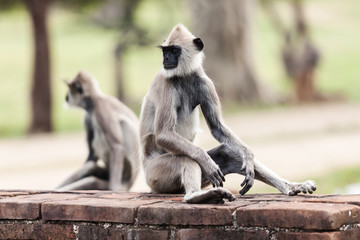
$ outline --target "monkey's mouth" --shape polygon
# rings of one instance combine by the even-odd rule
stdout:
[[[164,69],[168,70],[176,68],[178,66],[175,64],[164,64]]]

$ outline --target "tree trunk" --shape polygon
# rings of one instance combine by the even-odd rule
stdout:
[[[50,73],[50,67],[49,48],[47,28],[47,14],[49,6],[49,0],[24,0],[31,18],[33,27],[34,41],[35,45],[33,79],[32,84],[31,97],[32,113],[31,124],[29,130],[30,133],[41,132],[48,132],[52,131],[51,110],[51,96]]]
[[[97,14],[95,20],[100,24],[105,27],[116,28],[120,31],[119,38],[113,51],[114,60],[114,66],[115,88],[117,98],[125,103],[127,101],[126,97],[126,91],[124,82],[123,65],[122,59],[123,61],[124,54],[131,44],[138,44],[142,41],[140,36],[139,31],[135,23],[135,12],[141,0],[107,0],[103,6]]]
[[[274,25],[283,36],[284,42],[281,50],[282,52],[282,59],[285,70],[289,78],[293,81],[294,85],[295,98],[299,102],[307,102],[317,100],[321,100],[323,97],[316,91],[315,84],[315,77],[316,69],[320,56],[319,52],[312,42],[309,35],[307,22],[304,11],[304,2],[300,0],[289,1],[289,3],[293,13],[291,16],[294,21],[294,26],[288,27],[282,21],[273,2],[265,1],[263,3]]]
[[[315,70],[318,64],[319,58],[319,53],[315,46],[311,42],[308,32],[308,28],[304,12],[303,1],[293,1],[292,4],[296,26],[296,38],[298,38],[293,41],[297,41],[297,50],[295,46],[294,62],[295,68],[293,79],[294,77],[295,81],[296,97],[299,102],[305,102],[317,100],[318,96],[315,90],[315,76]]]
[[[264,89],[260,85],[254,70],[252,43],[252,21],[254,4],[254,0],[228,0],[224,1],[214,0],[194,0],[189,2],[192,9],[192,13],[194,26],[194,34],[202,39],[205,45],[204,50],[206,56],[204,64],[206,71],[209,76],[215,83],[218,93],[224,102],[235,102],[250,103],[259,102],[264,100]]]

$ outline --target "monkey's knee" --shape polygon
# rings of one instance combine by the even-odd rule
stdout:
[[[157,193],[170,193],[168,194],[175,193],[182,193],[185,191],[184,190],[181,183],[181,177],[182,176],[179,175],[175,176],[171,176],[173,177],[167,176],[168,177],[160,176],[161,177],[153,176],[147,176],[146,179],[147,183],[152,190]]]
[[[165,161],[153,159],[150,163],[144,166],[145,176],[146,181],[149,186],[154,192],[161,193],[180,193],[184,192],[181,182],[181,170],[180,165],[174,162],[174,166]],[[167,161],[171,161],[170,159]]]

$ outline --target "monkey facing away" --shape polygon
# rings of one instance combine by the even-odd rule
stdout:
[[[222,120],[220,103],[213,83],[205,73],[202,66],[203,54],[202,50],[204,46],[202,41],[187,30],[182,24],[175,26],[166,40],[160,47],[163,53],[163,67],[153,81],[143,101],[140,120],[140,133],[143,156],[143,164],[147,183],[155,193],[180,193],[185,192],[184,200],[190,203],[223,203],[225,198],[232,202],[236,197],[223,187],[224,175],[231,173],[238,173],[246,176],[239,194],[244,194],[253,186],[254,178],[264,182],[276,188],[284,194],[295,195],[301,192],[306,193],[312,193],[316,188],[312,180],[301,183],[290,182],[280,177],[264,166],[255,159],[249,147],[233,134],[227,127]],[[207,152],[192,143],[195,137],[198,126],[200,108],[214,138],[221,144]],[[210,184],[217,188],[205,190],[200,189]]]
[[[103,94],[98,86],[97,80],[93,76],[81,70],[72,81],[67,83],[69,90],[66,96],[67,103],[71,106],[79,107],[85,110],[85,125],[89,154],[87,159],[83,166],[60,185],[56,190],[86,190],[90,189],[97,190],[128,190],[133,184],[138,172],[140,160],[138,120],[135,114],[126,106],[117,99]],[[99,163],[100,159],[104,162],[102,167]]]

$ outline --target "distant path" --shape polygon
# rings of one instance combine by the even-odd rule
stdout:
[[[326,104],[302,106],[277,109],[271,109],[241,112],[230,116],[226,116],[225,121],[233,131],[251,147],[257,159],[282,176],[294,180],[300,180],[326,172],[341,167],[360,164],[360,104]],[[87,155],[83,132],[69,134],[42,135],[16,139],[0,139],[0,189],[52,189],[65,177],[81,165]],[[206,127],[202,122],[202,131],[196,141],[198,145],[207,149],[216,145]],[[227,177],[226,186],[236,190],[241,178],[235,175]],[[148,191],[141,174],[133,190],[138,191]]]

